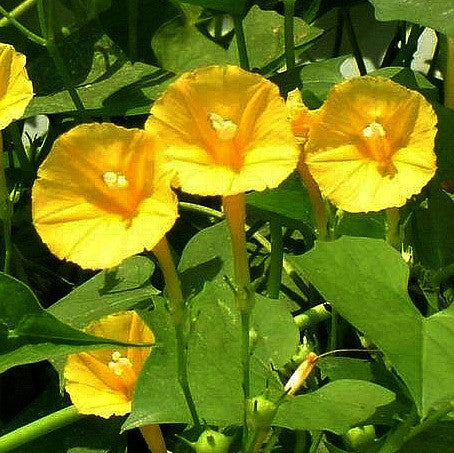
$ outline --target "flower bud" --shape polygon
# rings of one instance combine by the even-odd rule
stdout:
[[[201,434],[196,442],[192,444],[193,447],[197,453],[224,453],[228,452],[230,445],[232,439],[229,437],[215,430],[207,429]]]
[[[249,428],[254,430],[270,426],[274,418],[277,408],[276,404],[261,395],[247,400],[247,423]]]

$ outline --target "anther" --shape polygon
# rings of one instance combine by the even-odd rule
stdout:
[[[107,187],[112,188],[116,187],[119,188],[124,188],[128,187],[129,183],[125,175],[119,172],[112,171],[108,171],[103,174],[103,180]]]
[[[230,119],[224,119],[219,115],[215,113],[210,113],[208,117],[212,127],[215,131],[221,140],[230,140],[236,135],[238,128],[237,124]]]
[[[379,123],[374,121],[364,128],[362,132],[363,136],[367,138],[379,137],[383,137],[382,138],[386,136],[386,132],[383,126]]]

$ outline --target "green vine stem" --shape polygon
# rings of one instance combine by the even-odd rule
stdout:
[[[300,330],[304,330],[317,324],[330,318],[331,316],[331,312],[327,310],[326,306],[324,303],[313,307],[298,315],[294,316],[294,321]]]
[[[193,203],[180,201],[179,206],[181,209],[196,212],[221,220],[225,219],[225,215],[220,211],[201,205]],[[261,233],[256,232],[251,236],[264,247],[267,252],[271,253],[272,248],[271,244]],[[293,279],[297,279],[299,278],[292,264],[284,257],[283,262],[283,270]],[[246,233],[250,227],[246,224],[245,227]]]
[[[39,36],[24,26],[10,13],[1,6],[0,7],[0,13],[14,26],[31,41],[37,44],[42,46],[46,46],[46,40],[40,36]]]
[[[193,398],[190,389],[188,377],[188,371],[187,336],[185,332],[185,328],[187,319],[187,313],[182,293],[180,281],[170,250],[166,237],[165,237],[154,247],[153,251],[158,261],[164,276],[169,303],[170,312],[175,328],[177,347],[177,366],[178,380],[183,393],[195,427],[200,430],[201,425]]]
[[[241,68],[248,70],[250,69],[249,60],[248,55],[243,26],[242,17],[234,14],[233,18],[234,28],[237,44],[239,60]]]
[[[86,110],[72,81],[70,74],[63,58],[62,57],[55,40],[54,27],[54,12],[55,2],[44,0],[37,0],[38,12],[39,20],[42,34],[46,37],[45,42],[45,46],[47,49],[62,80],[64,85],[70,96],[72,101],[75,106],[80,117],[84,118],[86,114]]]
[[[26,12],[29,9],[36,3],[36,0],[25,0],[22,2],[9,13],[14,19],[15,19]],[[5,17],[0,20],[0,28],[2,28],[8,26],[11,22],[9,18]]]
[[[393,207],[394,208],[389,208],[385,210],[387,222],[386,229],[386,239],[389,244],[393,247],[400,252],[402,244],[400,237],[399,227],[400,217],[399,208]]]
[[[9,196],[3,164],[3,141],[1,131],[0,134],[0,209],[0,221],[2,225],[3,233],[4,252],[3,271],[5,273],[10,273],[12,261],[13,249],[13,245],[11,233],[11,226],[12,208]]]
[[[344,21],[348,38],[350,43],[352,47],[353,54],[357,64],[360,75],[366,75],[367,71],[359,44],[356,35],[352,22],[350,14],[348,7],[342,6],[342,13],[344,17]]]
[[[128,41],[129,55],[132,62],[135,62],[137,59],[137,49],[138,41],[137,32],[138,10],[138,0],[128,0]]]
[[[273,218],[270,222],[271,244],[270,264],[267,285],[267,292],[269,297],[275,299],[279,299],[280,286],[282,277],[283,259],[283,242],[282,227],[279,221]]]
[[[75,422],[84,416],[79,414],[74,406],[70,406],[58,411],[57,411],[17,429],[0,437],[0,452],[6,452],[15,449],[44,435]]]
[[[250,283],[250,279],[245,230],[245,218],[246,214],[245,205],[245,193],[239,193],[239,194],[223,197],[223,208],[229,226],[232,243],[235,280],[236,285],[235,292],[235,296],[236,304],[240,314],[241,326],[241,360],[243,372],[242,386],[244,397],[244,406],[243,435],[243,449],[246,449],[248,442],[247,411],[248,399],[251,397],[250,390],[250,322],[251,312],[254,305],[254,294]]]
[[[447,53],[446,70],[444,76],[444,102],[445,106],[449,108],[454,109],[454,37],[447,37]]]
[[[294,36],[294,12],[295,0],[284,0],[284,35],[285,55],[287,71],[292,71],[295,67],[295,59]]]

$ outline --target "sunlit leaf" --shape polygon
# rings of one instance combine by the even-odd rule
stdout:
[[[421,0],[369,0],[374,6],[377,19],[382,21],[397,20],[403,20],[415,23],[432,28],[450,36],[454,36],[454,9],[451,2],[443,0],[433,0],[429,1]]]
[[[314,249],[305,254],[294,258],[294,263],[341,315],[366,335],[368,339],[377,345],[382,351],[406,384],[420,412],[424,417],[434,405],[454,397],[454,392],[450,377],[454,372],[454,352],[452,346],[454,339],[454,306],[426,318],[421,315],[411,301],[407,291],[409,270],[399,253],[381,240],[349,237],[345,236],[334,242],[328,243],[319,242]]]

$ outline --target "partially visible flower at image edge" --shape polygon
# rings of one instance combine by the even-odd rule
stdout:
[[[436,156],[434,152],[437,118],[434,110],[421,94],[382,77],[363,76],[342,82],[333,87],[318,114],[318,118],[309,131],[305,160],[311,174],[318,184],[322,193],[340,209],[351,212],[367,212],[402,206],[413,195],[419,193],[436,172]]]
[[[152,347],[130,347],[126,348],[118,348],[102,349],[70,355],[67,360],[64,368],[65,388],[79,413],[96,415],[104,418],[108,418],[114,415],[121,416],[130,412],[135,384],[145,361],[150,353]],[[107,316],[88,325],[85,332],[98,336],[124,342],[153,344],[155,339],[153,333],[135,311],[130,311]]]
[[[12,45],[0,43],[0,130],[4,129],[13,121],[21,118],[28,104],[33,96],[33,87],[25,69],[26,57],[22,54],[16,51]]]
[[[186,73],[174,82],[154,104],[145,128],[156,132],[167,142],[166,154],[169,159],[169,166],[177,172],[176,184],[185,192],[202,195],[234,195],[248,191],[276,187],[295,169],[299,153],[297,145],[292,133],[284,102],[280,96],[278,87],[260,75],[251,73],[234,66],[209,66]]]
[[[32,193],[32,212],[34,225],[42,239],[53,253],[60,259],[66,259],[86,268],[96,269],[116,266],[125,258],[153,248],[173,225],[177,217],[177,199],[170,186],[171,174],[162,167],[162,146],[153,134],[137,129],[128,129],[108,123],[79,125],[65,133],[56,140],[50,153],[41,166]]]
[[[293,133],[297,141],[301,146],[305,144],[307,140],[310,128],[317,121],[319,109],[311,110],[303,103],[301,91],[297,88],[287,94],[286,106]]]

